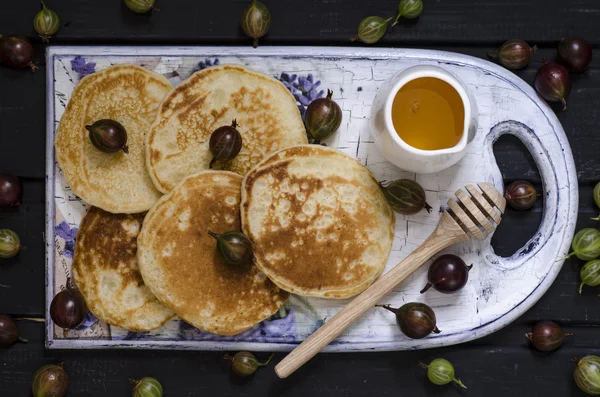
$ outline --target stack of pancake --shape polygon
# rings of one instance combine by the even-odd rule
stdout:
[[[366,289],[383,270],[392,246],[394,215],[368,169],[339,151],[316,145],[307,145],[306,132],[294,98],[278,80],[237,65],[214,66],[196,73],[174,89],[164,77],[137,66],[119,65],[83,78],[76,88],[59,125],[55,143],[57,161],[72,191],[91,206],[81,223],[73,261],[73,277],[94,315],[112,325],[138,332],[156,329],[175,316],[202,330],[223,335],[239,334],[272,315],[285,303],[290,293],[327,298],[348,298]],[[92,147],[85,126],[103,118],[119,121],[127,130],[129,153],[105,154]],[[243,267],[227,266],[217,251],[215,241],[207,232],[244,231],[254,248],[254,265]],[[218,162],[209,170],[211,155],[207,142],[215,128],[230,124],[236,118],[243,143],[241,153],[229,162]]]

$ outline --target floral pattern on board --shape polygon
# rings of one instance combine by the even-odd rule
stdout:
[[[81,331],[85,330],[89,328],[94,328],[92,327],[96,326],[99,321],[99,320],[95,315],[90,312],[89,311],[86,315],[84,320],[80,326],[76,328],[76,330]]]
[[[92,62],[88,63],[84,57],[80,56],[76,56],[71,62],[71,66],[73,70],[80,74],[81,77],[91,74],[95,73],[96,63]]]
[[[317,90],[321,83],[320,79],[316,81],[311,73],[306,76],[299,76],[295,74],[290,75],[290,74],[284,72],[280,75],[279,79],[292,94],[298,102],[298,108],[303,118],[305,114],[306,109],[311,102],[324,96],[324,90]]]
[[[248,330],[233,336],[222,336],[200,330],[180,320],[171,321],[158,329],[148,332],[131,332],[105,323],[91,313],[87,315],[82,325],[66,334],[57,331],[54,336],[55,340],[63,339],[125,341],[132,343],[139,341],[207,342],[217,345],[221,342],[252,343],[296,344],[302,341],[306,335],[307,323],[313,326],[309,329],[314,330],[324,322],[306,300],[290,298],[293,303],[288,303],[272,316]],[[56,281],[71,277],[71,267],[76,241],[79,219],[86,212],[78,206],[83,203],[73,195],[64,182],[62,188],[57,190],[63,194],[56,197],[56,210],[61,212],[60,205],[68,209],[61,210],[67,217],[57,216],[54,225],[56,243],[54,269]],[[158,63],[155,59],[137,58],[128,58],[127,62],[138,65],[157,72],[169,79],[173,85],[177,85],[192,73],[225,63],[239,63],[229,58],[221,58],[207,55],[205,57],[179,61],[174,59],[162,60]],[[82,77],[107,67],[102,57],[84,56],[71,56],[60,61],[64,67],[58,71],[64,76],[62,81],[65,86],[55,85],[55,101],[58,107],[66,108],[69,96],[63,93],[78,84],[75,73]],[[279,79],[292,94],[303,117],[307,107],[312,101],[324,97],[324,90],[320,89],[322,83],[312,74],[297,74],[279,73],[288,68],[279,67],[263,71],[272,76],[280,75]],[[73,204],[78,210],[71,211]],[[61,183],[59,178],[54,183]]]
[[[294,310],[286,305],[268,319],[262,322],[250,329],[239,334],[231,336],[222,336],[202,331],[184,322],[180,322],[180,328],[179,332],[182,339],[186,340],[203,341],[228,341],[232,342],[245,341],[267,343],[271,342],[282,343],[292,343],[297,342],[297,327]]]
[[[78,230],[78,228],[76,227],[71,228],[69,224],[65,221],[62,221],[61,223],[55,226],[55,233],[61,238],[65,241],[65,245],[63,250],[62,250],[61,254],[71,259],[73,258],[75,242]]]
[[[210,59],[205,59],[205,60],[198,63],[198,67],[193,71],[196,72],[202,70],[203,70],[209,67],[214,66],[220,65],[220,61],[219,58],[215,58],[212,62]]]

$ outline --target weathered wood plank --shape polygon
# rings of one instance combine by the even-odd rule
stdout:
[[[0,287],[0,313],[11,313],[21,315],[40,315],[43,311],[45,292],[45,257],[44,246],[45,204],[44,195],[45,187],[43,181],[24,179],[23,184],[24,193],[21,205],[15,208],[7,209],[0,209],[0,229],[7,228],[17,232],[24,248],[17,257],[9,259],[0,259],[0,284],[9,287]]]
[[[529,330],[529,324],[516,324],[480,341],[457,346],[431,350],[386,353],[338,354],[321,354],[287,380],[278,379],[273,370],[273,364],[260,370],[250,379],[238,379],[231,374],[222,353],[211,352],[135,351],[44,351],[42,346],[43,328],[42,324],[20,324],[24,336],[30,339],[30,344],[19,344],[0,352],[0,359],[4,364],[0,370],[0,390],[10,397],[28,397],[32,373],[41,365],[63,362],[70,376],[69,396],[121,396],[130,394],[132,386],[127,379],[154,376],[160,380],[167,395],[175,397],[226,396],[335,396],[360,397],[373,395],[390,397],[405,396],[455,396],[460,394],[455,386],[434,386],[427,381],[424,370],[419,367],[419,362],[427,363],[438,357],[446,358],[455,365],[456,374],[468,387],[467,395],[480,396],[584,396],[576,388],[571,376],[574,366],[571,357],[597,353],[600,346],[597,336],[597,328],[583,327],[565,327],[565,331],[577,333],[562,348],[553,353],[542,353],[531,349],[523,334]],[[283,354],[277,354],[273,360],[274,364],[283,358]]]
[[[29,70],[13,70],[3,67],[0,70],[1,89],[0,94],[0,172],[11,172],[21,177],[40,178],[45,177],[45,130],[45,84],[45,71],[43,67],[34,73]]]
[[[461,393],[453,387],[436,387],[428,384],[416,363],[439,356],[448,358],[455,364],[458,376],[469,386],[468,396],[582,396],[571,380],[572,365],[568,358],[600,351],[596,328],[567,328],[579,335],[570,345],[548,356],[529,350],[522,340],[523,326],[541,318],[563,319],[568,323],[599,324],[597,289],[586,289],[582,298],[577,294],[579,261],[571,260],[566,263],[555,283],[537,305],[509,328],[470,344],[430,351],[340,355],[322,355],[290,380],[280,382],[270,370],[261,371],[250,381],[240,381],[229,375],[226,364],[218,353],[109,351],[101,352],[46,352],[43,348],[43,326],[23,325],[24,333],[31,343],[0,351],[0,394],[13,397],[29,396],[29,381],[34,370],[46,363],[65,361],[72,378],[71,396],[114,396],[130,394],[129,377],[158,376],[171,396],[223,395],[228,396],[304,396],[309,395],[362,396],[455,396]],[[495,46],[508,38],[519,37],[550,48],[564,34],[575,33],[585,36],[597,46],[600,42],[597,27],[599,8],[597,0],[529,2],[513,0],[480,3],[446,0],[426,3],[425,15],[415,24],[403,24],[386,37],[380,45],[425,47],[432,46],[483,57],[493,42]],[[247,1],[193,2],[186,0],[157,0],[163,11],[154,17],[135,16],[118,4],[93,0],[52,0],[51,7],[58,11],[63,22],[71,22],[56,38],[55,43],[248,44],[237,27],[237,17]],[[31,207],[28,214],[0,214],[0,227],[9,226],[27,235],[41,236],[44,215],[43,200],[44,154],[44,74],[0,69],[0,170],[38,179],[39,187],[26,186],[26,203]],[[264,44],[345,45],[362,17],[368,15],[393,13],[398,0],[362,2],[353,0],[305,1],[282,0],[270,5],[274,18],[273,29]],[[582,185],[580,226],[599,226],[584,219],[597,212],[589,194],[594,182],[600,179],[598,155],[599,62],[596,58],[592,71],[576,81],[567,112],[559,116],[570,139]],[[0,312],[41,313],[43,305],[43,245],[41,240],[28,243],[29,263],[0,267],[0,285],[8,273],[17,286],[11,291],[0,290]],[[0,25],[4,32],[32,33],[31,18],[38,9],[38,2],[6,2],[0,2]],[[497,145],[497,150],[506,154],[505,161],[498,157],[506,178],[511,180],[530,175],[531,166],[522,161],[523,151],[509,143]],[[507,242],[498,241],[497,249],[510,250],[523,235],[522,229],[533,230],[536,226],[528,220],[513,232],[506,230]],[[518,73],[531,83],[536,70],[531,68]],[[546,50],[537,53],[551,59],[554,51]],[[478,43],[480,47],[467,48],[454,45]]]
[[[423,15],[417,20],[404,20],[390,31],[380,44],[397,46],[420,44],[475,44],[501,42],[512,37],[536,41],[540,44],[557,41],[563,36],[575,33],[589,38],[596,44],[600,44],[596,23],[600,13],[600,6],[596,0],[525,2],[521,0],[501,0],[482,2],[463,0],[425,1]],[[209,3],[185,0],[158,0],[157,5],[162,11],[154,15],[137,15],[126,9],[122,2],[112,2],[111,6],[94,0],[54,0],[51,5],[64,22],[70,22],[55,38],[54,43],[84,44],[89,43],[121,43],[125,40],[130,43],[250,44],[239,28],[239,17],[249,1],[243,0],[226,0]],[[365,2],[349,0],[313,1],[279,0],[267,2],[273,18],[270,34],[262,41],[265,45],[300,44],[344,45],[356,32],[359,22],[368,15],[395,16],[399,0],[382,0]],[[40,7],[36,1],[19,4],[17,12],[10,2],[0,3],[0,24],[6,32],[31,33],[31,19]]]

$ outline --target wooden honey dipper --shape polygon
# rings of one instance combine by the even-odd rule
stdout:
[[[375,306],[384,297],[434,255],[453,244],[470,240],[472,238],[481,239],[495,229],[494,223],[499,224],[505,209],[506,202],[502,194],[493,186],[487,183],[479,183],[478,186],[481,191],[471,185],[466,185],[467,194],[461,189],[456,192],[456,200],[452,198],[448,200],[449,211],[444,211],[437,227],[431,235],[415,250],[401,262],[375,282],[367,289],[355,298],[343,309],[311,335],[282,360],[274,369],[280,378],[286,378],[317,354],[367,311]]]

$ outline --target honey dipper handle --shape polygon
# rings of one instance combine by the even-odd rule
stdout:
[[[387,273],[380,278],[310,336],[282,360],[274,369],[280,378],[286,378],[307,362],[337,337],[350,325],[367,311],[375,306],[384,297],[434,255],[443,249],[457,242],[470,240],[468,236],[448,214],[444,211],[440,223],[433,233],[423,244]]]

